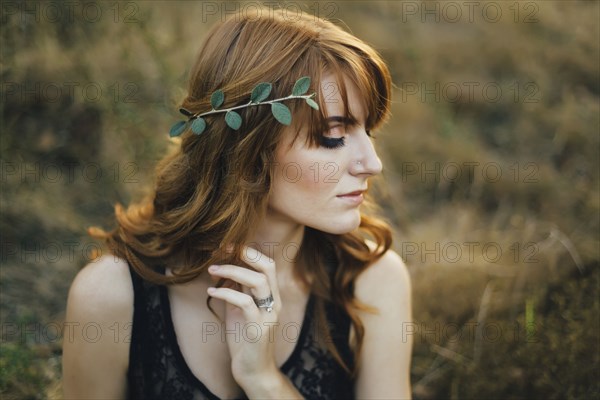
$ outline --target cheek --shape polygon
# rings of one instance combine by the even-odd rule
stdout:
[[[296,206],[301,207],[308,205],[315,205],[322,200],[328,199],[335,192],[341,171],[336,158],[332,154],[313,149],[295,148],[287,152],[277,154],[278,165],[277,170],[277,197],[292,201]]]
[[[288,197],[293,194],[293,197],[302,202],[304,197],[309,196],[313,197],[317,196],[327,188],[323,183],[323,178],[320,173],[322,171],[317,171],[316,166],[309,163],[302,163],[295,161],[283,164],[281,168],[277,171],[278,175],[277,180],[278,188],[277,192],[281,195]]]
[[[336,185],[339,168],[335,167],[334,163],[328,160],[317,160],[313,158],[301,159],[297,160],[296,164],[301,170],[302,175],[301,175],[296,183],[298,185],[298,189],[310,194],[316,198],[317,197],[328,196],[330,192],[332,192]]]

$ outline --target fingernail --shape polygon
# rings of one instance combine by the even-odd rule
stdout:
[[[207,291],[209,294],[213,294],[216,290],[217,289],[213,287],[209,287],[207,290]]]
[[[208,270],[210,271],[208,272],[214,272],[218,270],[219,268],[219,266],[217,265],[211,265]]]

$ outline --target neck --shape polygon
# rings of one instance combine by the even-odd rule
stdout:
[[[299,249],[302,243],[305,226],[294,222],[287,218],[269,209],[266,215],[266,217],[254,231],[253,235],[249,239],[246,245],[253,247],[274,260],[277,269],[278,281],[284,285],[293,281],[293,274]]]

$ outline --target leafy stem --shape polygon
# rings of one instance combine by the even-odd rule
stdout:
[[[198,114],[194,114],[189,118],[193,120],[194,118],[202,117],[208,115],[227,112],[238,109],[254,106],[269,104],[273,104],[273,103],[287,100],[292,99],[313,99],[316,95],[316,93],[312,93],[311,95],[301,95],[297,96],[291,95],[284,97],[267,101],[255,103],[251,101],[246,104],[241,105],[225,109],[213,109],[210,111]]]
[[[242,122],[242,118],[235,110],[248,107],[260,105],[270,104],[272,114],[278,122],[288,126],[291,124],[292,115],[288,107],[282,102],[293,99],[304,99],[307,104],[315,110],[319,110],[319,106],[313,99],[317,93],[305,94],[308,90],[310,86],[310,78],[306,76],[297,80],[289,96],[271,100],[266,100],[272,89],[272,84],[267,82],[260,83],[252,90],[250,100],[248,103],[224,109],[218,109],[224,102],[224,92],[220,89],[212,93],[210,100],[212,109],[209,111],[195,114],[183,108],[179,111],[190,119],[187,121],[180,121],[172,126],[169,133],[171,137],[178,136],[191,127],[192,132],[197,135],[201,134],[207,127],[206,121],[203,117],[208,115],[220,113],[225,113],[225,121],[228,126],[235,130],[240,129]]]

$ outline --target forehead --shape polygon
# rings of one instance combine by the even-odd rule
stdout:
[[[343,92],[346,91],[347,97],[347,105],[349,114],[355,117],[360,123],[364,123],[366,118],[365,111],[366,107],[364,98],[362,97],[358,88],[347,76],[343,75],[341,83],[339,78],[331,72],[325,72],[321,79],[322,106],[324,106],[324,113],[326,117],[337,116],[346,116],[346,111],[344,105],[344,100]]]

